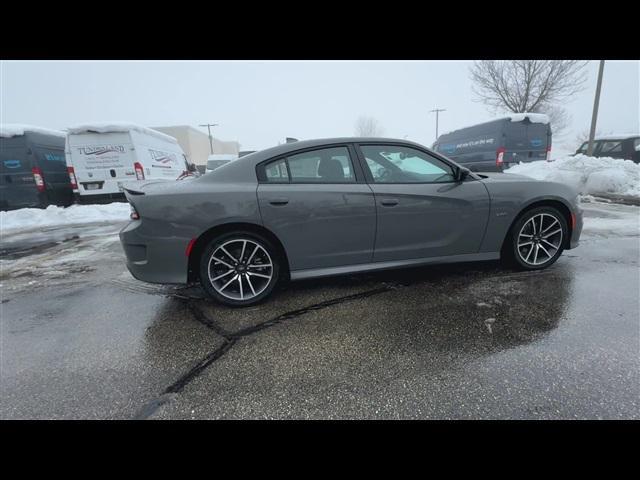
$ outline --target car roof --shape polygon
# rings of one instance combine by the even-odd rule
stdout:
[[[212,176],[208,181],[225,182],[232,182],[255,181],[255,167],[261,162],[307,148],[319,147],[351,143],[398,143],[419,148],[432,150],[422,145],[405,139],[400,139],[377,137],[335,137],[333,138],[325,138],[297,141],[276,146],[255,152],[239,158],[221,168],[216,175]]]

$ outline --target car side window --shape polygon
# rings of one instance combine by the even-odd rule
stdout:
[[[288,164],[292,183],[355,183],[355,177],[354,172],[348,149],[345,147],[333,147],[305,152],[289,156],[286,160]]]
[[[268,183],[289,183],[289,177],[287,169],[286,161],[285,159],[281,159],[266,165],[265,170],[265,178]]]
[[[621,153],[623,149],[622,146],[622,142],[620,141],[607,141],[602,144],[600,152],[601,154],[612,153]]]
[[[426,153],[409,147],[388,145],[362,145],[361,149],[363,153],[368,167],[375,183],[445,183],[455,181],[455,173],[453,167],[437,158]]]

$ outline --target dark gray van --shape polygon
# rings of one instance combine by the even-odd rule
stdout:
[[[548,117],[542,114],[521,113],[468,127],[444,134],[438,137],[432,148],[437,152],[474,171],[485,171],[489,172],[502,171],[519,162],[528,162],[548,159],[551,149],[552,135]]]
[[[69,206],[73,201],[72,190],[67,169],[65,155],[65,135],[48,134],[43,131],[13,130],[2,128],[0,139],[0,210],[6,210],[29,207],[38,207],[43,208],[49,205]]]

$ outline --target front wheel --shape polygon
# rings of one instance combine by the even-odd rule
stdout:
[[[205,291],[213,298],[219,302],[228,306],[239,307],[255,305],[270,295],[278,281],[280,269],[277,251],[267,239],[252,233],[237,232],[223,235],[212,240],[205,250],[200,262],[200,281]]]
[[[552,207],[538,207],[527,212],[514,224],[511,234],[510,256],[515,262],[517,267],[527,270],[536,270],[546,268],[554,263],[559,257],[564,249],[563,245],[568,234],[567,222],[562,214],[556,209]]]

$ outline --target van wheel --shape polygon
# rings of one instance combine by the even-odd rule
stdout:
[[[247,232],[234,232],[222,235],[212,240],[206,248],[200,260],[200,281],[203,288],[210,297],[223,304],[234,307],[243,307],[257,304],[269,296],[278,282],[280,269],[278,252],[269,241],[258,234]]]
[[[512,226],[510,244],[506,246],[509,259],[514,263],[517,268],[525,270],[537,270],[546,268],[556,262],[564,248],[564,243],[568,233],[567,223],[563,215],[556,209],[552,207],[538,207],[527,212]]]

